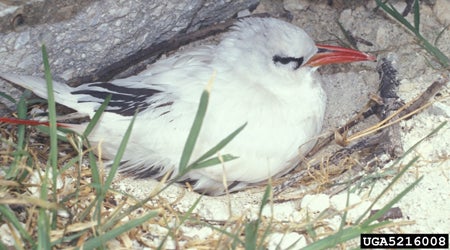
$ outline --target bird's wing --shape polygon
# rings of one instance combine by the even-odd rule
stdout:
[[[74,88],[59,82],[53,81],[53,85],[56,102],[64,105],[82,113],[92,116],[107,96],[111,94],[112,98],[105,111],[110,112],[123,116],[133,116],[137,109],[139,112],[153,110],[160,108],[169,106],[178,99],[190,94],[190,89],[198,90],[197,86],[204,86],[208,78],[203,76],[205,72],[210,75],[213,73],[209,66],[212,59],[210,51],[211,47],[205,46],[193,50],[184,52],[159,61],[152,65],[146,70],[137,75],[122,79],[117,79],[110,82],[99,82],[84,84]],[[45,80],[37,77],[0,73],[0,77],[10,82],[25,88],[29,89],[42,98],[47,99],[47,89]],[[193,95],[196,99],[199,94]]]
[[[175,102],[181,102],[185,101],[196,103],[202,89],[206,84],[213,71],[210,65],[212,61],[212,56],[210,52],[211,47],[204,46],[160,60],[138,75],[122,79],[118,79],[105,83],[95,83],[83,84],[71,91],[71,95],[76,95],[79,103],[102,103],[107,96],[111,94],[112,98],[106,110],[123,116],[132,116],[136,111],[141,112],[166,112],[168,106],[170,106]]]
[[[111,95],[111,99],[105,111],[115,113],[124,116],[133,116],[136,111],[143,111],[160,101],[166,97],[170,97],[171,95],[166,86],[154,84],[145,84],[149,77],[141,76],[134,76],[126,79],[117,80],[109,82],[98,82],[81,85],[73,89],[70,93],[71,96],[74,96],[77,101],[77,105],[90,105],[91,109],[91,112],[95,112],[99,105],[103,103],[107,96]],[[157,94],[161,96],[160,98],[156,98]]]

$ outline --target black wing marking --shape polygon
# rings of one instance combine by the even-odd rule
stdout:
[[[153,95],[163,92],[157,89],[141,88],[135,88],[119,86],[111,83],[98,83],[92,83],[82,87],[83,89],[71,92],[71,94],[78,95],[87,95],[93,97],[93,99],[78,100],[79,103],[88,102],[96,102],[101,104],[110,93],[112,95],[111,99],[105,111],[127,116],[133,116],[137,110],[142,111],[149,107],[153,103],[148,99]]]
[[[153,178],[159,180],[160,180],[165,176],[164,167],[156,165],[144,166],[144,165],[137,167],[138,166],[133,167],[129,167],[125,164],[129,163],[127,161],[123,161],[120,163],[123,167],[118,170],[123,174],[129,175],[134,177],[137,179]]]

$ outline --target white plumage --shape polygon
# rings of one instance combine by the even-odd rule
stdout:
[[[229,185],[239,182],[238,187],[259,182],[292,169],[313,146],[321,129],[325,111],[326,97],[315,71],[318,66],[326,63],[374,60],[372,56],[356,51],[329,46],[316,46],[311,38],[299,27],[273,18],[247,18],[237,23],[222,39],[218,45],[198,47],[160,60],[138,75],[105,83],[92,83],[73,88],[62,83],[54,82],[56,102],[92,116],[108,94],[113,94],[109,107],[90,136],[91,145],[101,142],[103,158],[111,159],[115,156],[118,146],[137,108],[139,112],[120,168],[140,176],[159,178],[173,169],[172,177],[176,175],[181,153],[197,109],[201,93],[215,71],[216,75],[212,89],[209,106],[192,160],[197,158],[237,128],[247,122],[247,127],[229,144],[221,151],[240,157],[225,164],[192,171],[185,178],[195,180],[194,189],[213,194],[221,194],[225,188],[222,183],[224,174]],[[31,90],[40,97],[47,97],[45,81],[35,77],[1,74],[1,77]],[[85,124],[72,127],[82,132]],[[328,62],[323,58],[332,58]]]

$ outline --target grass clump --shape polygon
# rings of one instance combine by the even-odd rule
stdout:
[[[209,90],[205,90],[202,94],[197,114],[181,157],[182,161],[179,167],[179,175],[165,187],[158,192],[141,201],[135,202],[131,205],[120,204],[112,214],[104,210],[111,205],[108,200],[112,199],[112,183],[118,169],[133,127],[134,116],[124,136],[106,177],[103,174],[87,138],[99,120],[111,97],[106,98],[91,120],[83,134],[80,135],[58,126],[56,119],[55,99],[53,93],[53,85],[45,45],[42,50],[48,93],[48,109],[49,119],[48,126],[41,129],[48,132],[50,142],[47,161],[42,168],[26,142],[30,139],[26,132],[26,124],[17,125],[17,143],[10,143],[13,148],[13,159],[9,166],[4,168],[5,174],[1,181],[4,184],[1,189],[2,196],[0,200],[0,220],[11,228],[17,249],[40,249],[63,248],[69,246],[87,249],[104,248],[107,242],[135,229],[144,223],[157,217],[161,212],[157,207],[133,219],[129,216],[144,207],[149,208],[145,204],[171,184],[178,180],[190,170],[211,166],[221,162],[237,158],[230,155],[223,155],[221,159],[212,156],[224,147],[244,128],[245,124],[236,130],[197,160],[190,163],[190,159],[205,115],[209,97]],[[58,160],[60,152],[59,138],[62,131],[68,136],[63,140],[72,142],[74,157],[66,161],[64,165]],[[17,103],[19,120],[25,121],[27,117],[27,102],[25,97],[29,94],[28,90]],[[70,175],[77,181],[68,193],[63,193],[58,183]],[[38,193],[30,194],[28,182],[37,174],[39,181],[32,185],[38,189]],[[19,217],[16,210],[18,206],[25,211],[27,217],[26,224]],[[2,95],[15,103],[15,100],[2,92]],[[90,168],[82,168],[86,161]],[[187,213],[181,223],[191,214]],[[85,144],[88,150],[82,149]],[[190,209],[195,209],[196,203]],[[5,247],[0,241],[0,246]]]
[[[439,63],[445,68],[450,69],[450,59],[438,48],[430,42],[424,37],[420,31],[420,11],[419,0],[414,0],[413,7],[413,23],[411,23],[391,4],[380,0],[376,0],[377,5],[383,9],[384,11],[401,24],[408,30],[413,33],[419,43],[419,45],[427,51],[430,55],[434,56]],[[449,27],[447,25],[440,33],[445,32],[443,31]],[[439,37],[441,35],[437,35],[436,42]]]

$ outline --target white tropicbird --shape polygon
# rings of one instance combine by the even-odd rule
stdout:
[[[135,174],[139,177],[159,178],[173,170],[172,176],[176,176],[181,154],[198,106],[201,93],[214,71],[216,75],[207,112],[192,159],[196,159],[240,126],[247,122],[246,128],[221,151],[240,157],[220,165],[194,170],[185,175],[184,179],[194,181],[193,189],[215,195],[223,193],[225,189],[223,182],[224,175],[228,186],[238,189],[250,184],[263,181],[291,170],[314,145],[323,123],[326,101],[326,96],[316,71],[317,67],[325,64],[375,60],[374,56],[350,49],[335,46],[317,45],[301,28],[286,22],[271,18],[247,18],[238,22],[225,34],[218,45],[204,46],[182,52],[156,62],[138,75],[105,83],[100,82],[85,84],[74,88],[62,83],[54,82],[55,97],[57,102],[92,117],[96,110],[108,94],[112,94],[112,100],[89,138],[92,145],[102,142],[102,157],[112,160],[135,112],[139,108],[133,130],[122,161],[121,169]],[[48,97],[45,81],[36,77],[1,74],[2,78],[29,89],[42,98]],[[87,124],[70,125],[74,130],[82,132]]]

